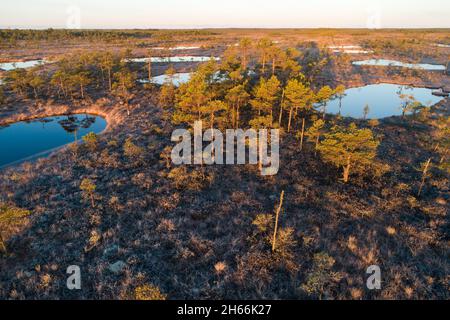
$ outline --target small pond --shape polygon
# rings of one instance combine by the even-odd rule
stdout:
[[[341,115],[356,118],[363,118],[364,108],[367,104],[369,107],[369,112],[367,116],[368,119],[378,119],[402,114],[401,107],[402,101],[398,94],[412,95],[418,101],[427,106],[434,105],[444,98],[432,95],[433,90],[424,88],[417,88],[406,86],[382,83],[382,84],[369,85],[361,87],[346,89],[346,95],[342,100],[341,111]],[[334,114],[339,114],[339,99],[335,99],[328,104],[327,109],[327,113]]]
[[[189,81],[191,77],[191,73],[175,73],[171,78],[173,85],[177,87],[184,83],[188,82]],[[156,76],[152,78],[152,83],[160,85],[164,84],[170,80],[170,77],[167,75],[159,75],[161,76]],[[148,79],[141,79],[137,81],[141,82],[139,83],[149,83]]]
[[[176,47],[172,47],[167,49],[173,51],[182,50],[192,50],[199,49],[202,47],[196,46],[178,46]],[[162,47],[154,47],[151,49],[156,50],[166,50],[166,48]]]
[[[172,57],[153,57],[151,58],[151,62],[158,63],[168,63],[189,62],[206,62],[211,60],[215,60],[217,61],[221,59],[217,57],[203,56],[174,56]],[[131,62],[142,63],[147,63],[149,59],[150,58],[136,58],[128,59],[127,61]]]
[[[187,83],[191,79],[192,73],[176,73],[172,76],[171,80],[174,86],[178,87],[182,84]],[[156,76],[152,78],[152,83],[160,85],[167,83],[170,79],[171,78],[167,75],[159,75],[161,76]],[[228,79],[219,73],[221,72],[216,72],[213,77],[213,80],[217,82],[222,82],[227,80]],[[149,83],[148,79],[139,79],[138,82],[145,84],[145,83]]]
[[[353,65],[362,66],[379,66],[388,67],[386,66],[401,67],[415,69],[419,69],[433,71],[441,71],[446,70],[446,66],[442,65],[426,64],[420,64],[404,63],[399,61],[382,59],[369,59],[371,60],[357,61],[353,62]]]
[[[80,139],[89,132],[100,133],[106,128],[107,122],[102,117],[90,115],[71,115],[69,116],[60,116],[44,118],[27,122],[19,122],[6,126],[0,126],[0,168],[25,161],[47,156],[53,151],[65,145]]]
[[[335,53],[357,54],[366,54],[373,53],[373,51],[368,50],[364,50],[361,46],[355,45],[343,45],[339,46],[329,46],[327,47]]]
[[[22,61],[14,62],[0,63],[0,69],[4,70],[5,71],[10,71],[15,69],[24,68],[29,68],[44,64],[48,61],[42,60],[30,60],[28,61]]]

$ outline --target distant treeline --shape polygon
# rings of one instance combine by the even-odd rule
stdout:
[[[135,39],[141,39],[155,37],[161,37],[192,36],[198,36],[213,35],[213,32],[204,30],[162,30],[152,29],[140,30],[136,29],[130,30],[93,30],[83,29],[81,30],[65,29],[25,30],[17,29],[4,29],[0,31],[0,39],[5,42],[12,42],[22,40],[31,41],[54,40],[71,40],[75,39],[90,40],[118,40],[134,38]]]

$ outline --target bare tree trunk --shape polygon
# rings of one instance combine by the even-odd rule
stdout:
[[[263,76],[265,74],[266,58],[266,54],[263,54],[262,65],[262,72]]]
[[[424,169],[422,173],[422,178],[418,193],[418,196],[420,196],[422,192],[423,188],[425,184],[426,178],[431,162],[432,159],[430,157],[426,163]]]
[[[64,87],[64,84],[62,80],[60,80],[60,83],[61,89],[64,95],[64,97],[67,97],[67,95],[66,91]]]
[[[111,69],[108,69],[108,78],[109,86],[109,90],[112,91],[112,84],[111,73]]]
[[[283,108],[281,103],[279,115],[279,122],[278,120],[279,124],[279,127],[281,127],[282,118],[283,112]]]
[[[344,183],[347,183],[349,181],[349,177],[351,165],[350,160],[350,155],[347,159],[347,163],[345,167],[344,168],[343,177]]]
[[[272,252],[274,252],[276,248],[276,240],[278,225],[279,220],[279,216],[282,206],[284,198],[284,189],[281,193],[280,198],[280,202],[278,207],[276,213],[275,225],[274,230],[272,242]]]
[[[2,236],[1,235],[0,233],[0,248],[3,250],[0,250],[7,254],[7,250],[6,245]]]
[[[288,128],[288,134],[290,131],[291,127],[292,115],[293,109],[291,106],[289,113]]]
[[[104,74],[104,70],[101,66],[100,71],[101,69],[101,77],[102,87],[104,88],[105,77]]]
[[[94,199],[94,195],[92,192],[91,195],[90,194],[92,208],[96,207],[95,206]]]
[[[151,61],[151,57],[149,57],[148,66],[148,78],[150,82],[152,79],[152,68]]]
[[[282,95],[280,106],[279,123],[279,127],[281,127],[282,118],[283,110],[283,106],[285,94],[285,90],[283,88]]]
[[[301,136],[300,147],[300,151],[302,151],[303,147],[304,136],[305,128],[305,118],[303,118],[302,121],[302,127]]]
[[[319,144],[320,136],[321,135],[317,134],[315,145],[315,156],[317,156],[317,152],[318,146]]]

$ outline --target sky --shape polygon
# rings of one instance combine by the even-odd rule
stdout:
[[[450,28],[450,0],[444,0],[243,0],[78,0],[2,0],[0,4],[0,28],[127,28],[204,28],[241,27],[264,28],[314,28],[325,27],[348,28]]]

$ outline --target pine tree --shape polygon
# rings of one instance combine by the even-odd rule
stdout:
[[[269,57],[270,49],[273,45],[272,41],[270,39],[264,38],[259,41],[257,46],[259,51],[260,58],[260,63],[262,67],[262,69],[261,74],[264,76],[268,59]]]
[[[306,77],[300,72],[302,68],[297,61],[301,54],[297,49],[293,48],[287,48],[284,52],[280,53],[280,66],[283,72],[282,80],[283,79],[296,78],[301,79]]]
[[[86,86],[90,84],[92,80],[91,79],[89,76],[89,73],[85,72],[80,72],[71,76],[69,81],[71,81],[74,85],[78,87],[80,91],[81,98],[84,99],[85,94],[85,90]]]
[[[84,179],[83,179],[80,185],[80,189],[83,193],[83,196],[88,199],[90,199],[92,208],[96,207],[95,206],[94,197],[97,186],[95,184],[91,179],[86,178]]]
[[[307,138],[310,142],[314,143],[315,147],[315,154],[317,154],[320,138],[324,132],[325,122],[324,120],[320,119],[314,121],[312,126],[310,127],[306,133]]]
[[[242,65],[242,70],[245,72],[247,70],[249,55],[249,50],[250,50],[252,46],[252,42],[251,40],[247,38],[242,38],[239,44],[240,51],[241,49]]]
[[[107,71],[108,79],[108,87],[111,92],[113,88],[112,86],[113,72],[113,68],[115,68],[118,64],[118,58],[114,56],[114,54],[110,52],[105,52],[101,58],[100,61],[100,67]]]
[[[374,137],[371,129],[359,129],[353,122],[349,127],[341,127],[335,126],[332,131],[324,135],[324,140],[318,145],[318,150],[325,161],[333,164],[337,167],[343,168],[343,182],[348,183],[352,171],[359,172],[366,172],[374,162],[376,156],[376,152],[380,141]]]
[[[303,84],[299,81],[295,79],[290,79],[287,84],[284,91],[284,100],[282,104],[282,108],[280,110],[280,117],[279,121],[281,125],[281,117],[283,108],[289,111],[288,128],[289,133],[291,129],[292,118],[294,109],[307,109],[308,105],[308,99],[310,96],[310,89]]]
[[[29,216],[31,212],[27,210],[18,208],[13,206],[9,206],[6,204],[0,202],[0,247],[1,251],[7,253],[7,248],[4,240],[2,234],[2,229],[10,224],[22,219],[24,219]]]
[[[370,111],[370,108],[368,104],[367,103],[363,109],[363,120],[366,120]]]
[[[272,76],[274,76],[276,71],[277,66],[278,68],[278,63],[282,63],[281,62],[285,57],[284,53],[281,49],[276,46],[271,46],[268,54],[271,61],[272,67]]]
[[[240,108],[248,102],[250,96],[247,92],[244,85],[240,84],[230,89],[225,97],[227,102],[231,105],[232,111],[232,123],[233,127],[238,128],[239,126],[240,112]]]
[[[55,71],[55,72],[52,76],[50,82],[52,85],[58,88],[58,96],[62,92],[65,98],[66,97],[67,97],[67,90],[68,74],[63,69],[59,69]]]
[[[336,96],[339,100],[339,115],[341,114],[342,106],[342,101],[343,99],[346,95],[345,90],[346,92],[346,90],[345,86],[341,85],[338,85],[335,89],[335,94]]]
[[[332,97],[334,95],[334,91],[328,86],[324,86],[316,93],[317,102],[321,104],[323,112],[323,119],[325,119],[327,105],[329,101]]]
[[[174,82],[174,75],[176,71],[175,70],[171,65],[166,71],[165,74],[167,76],[165,81],[161,88],[160,92],[159,99],[160,104],[164,107],[172,107],[175,102],[175,98],[176,90],[173,80]]]
[[[210,128],[213,129],[214,127],[215,120],[218,113],[225,111],[229,108],[228,107],[225,102],[218,100],[213,100],[209,102],[208,102],[205,106],[201,107],[201,111],[204,115],[209,113],[210,117]]]
[[[118,98],[122,100],[122,103],[126,106],[128,117],[130,114],[130,107],[129,103],[133,96],[131,89],[135,86],[136,80],[136,74],[128,69],[127,67],[122,67],[119,71],[114,74],[115,81],[113,85],[113,92]]]
[[[207,104],[211,97],[208,92],[208,87],[205,75],[198,72],[192,76],[189,82],[180,86],[178,95],[177,96],[177,109],[174,115],[174,122],[190,122],[194,119],[201,120],[202,118],[202,107]]]
[[[36,72],[32,70],[30,70],[27,74],[27,78],[28,84],[32,87],[33,91],[34,97],[37,101],[39,95],[39,91],[43,88],[46,82],[44,78],[39,74]]]
[[[406,113],[412,111],[412,107],[415,103],[416,101],[413,95],[409,95],[400,93],[398,95],[402,102],[400,107],[402,112],[402,119],[404,119],[406,115]]]
[[[280,91],[280,87],[281,83],[276,76],[272,76],[269,80],[261,79],[259,85],[255,88],[253,93],[254,97],[250,102],[253,107],[258,111],[258,116],[270,114],[271,123],[273,121],[273,108],[276,102],[279,98]]]

